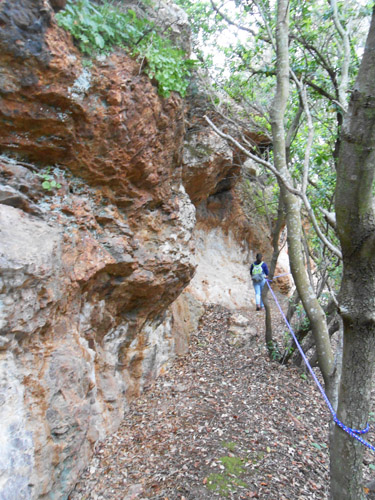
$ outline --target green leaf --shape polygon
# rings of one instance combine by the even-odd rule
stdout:
[[[111,49],[115,45],[122,47],[131,47],[134,55],[147,62],[146,73],[157,80],[160,95],[168,97],[171,91],[175,91],[184,96],[188,87],[190,71],[198,63],[190,59],[186,59],[183,51],[174,47],[171,41],[160,35],[152,22],[146,19],[138,18],[134,10],[129,9],[126,13],[121,11],[109,2],[94,6],[89,0],[68,0],[66,8],[58,13],[56,17],[59,25],[70,32],[75,39],[80,50],[84,53],[90,55],[99,50]]]
[[[97,45],[98,46],[102,49],[103,49],[105,45],[105,41],[103,37],[99,34],[97,33],[95,36],[95,41]]]

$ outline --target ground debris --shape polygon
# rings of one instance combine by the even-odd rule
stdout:
[[[131,407],[118,431],[106,441],[99,444],[91,462],[70,496],[69,500],[133,500],[137,499],[184,500],[201,500],[217,498],[279,500],[322,500],[328,498],[328,430],[330,415],[311,379],[302,379],[300,370],[291,366],[285,367],[270,361],[264,343],[264,313],[241,311],[231,323],[231,312],[221,307],[208,305],[199,329],[192,337],[190,353],[177,360],[168,373],[158,379]],[[283,336],[283,327],[275,310],[274,326]],[[367,465],[371,468],[374,458],[366,455]]]

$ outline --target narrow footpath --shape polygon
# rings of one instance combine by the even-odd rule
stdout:
[[[93,458],[69,500],[119,500],[154,499],[167,500],[246,499],[253,498],[265,500],[308,500],[328,498],[328,435],[329,413],[311,379],[294,366],[284,367],[270,361],[264,344],[264,312],[246,311],[232,313],[218,306],[208,306],[199,328],[192,336],[190,352],[181,358],[134,402],[117,432],[99,445]],[[273,312],[273,322],[281,343],[285,329],[275,308]],[[375,469],[374,458],[366,451],[366,470]]]

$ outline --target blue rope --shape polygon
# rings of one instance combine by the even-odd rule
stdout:
[[[270,280],[266,280],[269,289],[287,326],[300,353],[312,377],[319,389],[332,415],[334,422],[343,430],[365,446],[375,452],[375,447],[362,438],[361,435],[367,433],[369,430],[369,423],[364,430],[353,429],[347,426],[338,419],[337,415],[332,406],[323,388],[315,374],[300,344],[297,339],[295,334],[282,309],[270,285]],[[286,275],[290,273],[286,273],[275,277],[273,279]]]

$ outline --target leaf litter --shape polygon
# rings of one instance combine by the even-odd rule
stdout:
[[[204,500],[222,498],[244,500],[252,498],[266,500],[328,500],[329,474],[328,438],[330,415],[311,378],[301,378],[302,370],[292,365],[284,366],[269,360],[264,340],[264,313],[241,311],[234,313],[218,305],[207,305],[198,330],[191,335],[189,354],[176,359],[169,371],[159,378],[132,404],[117,432],[98,444],[91,461],[68,500]],[[366,450],[364,472],[368,480],[375,467],[375,457]],[[282,339],[284,329],[277,311],[273,309],[272,316],[275,333]]]

